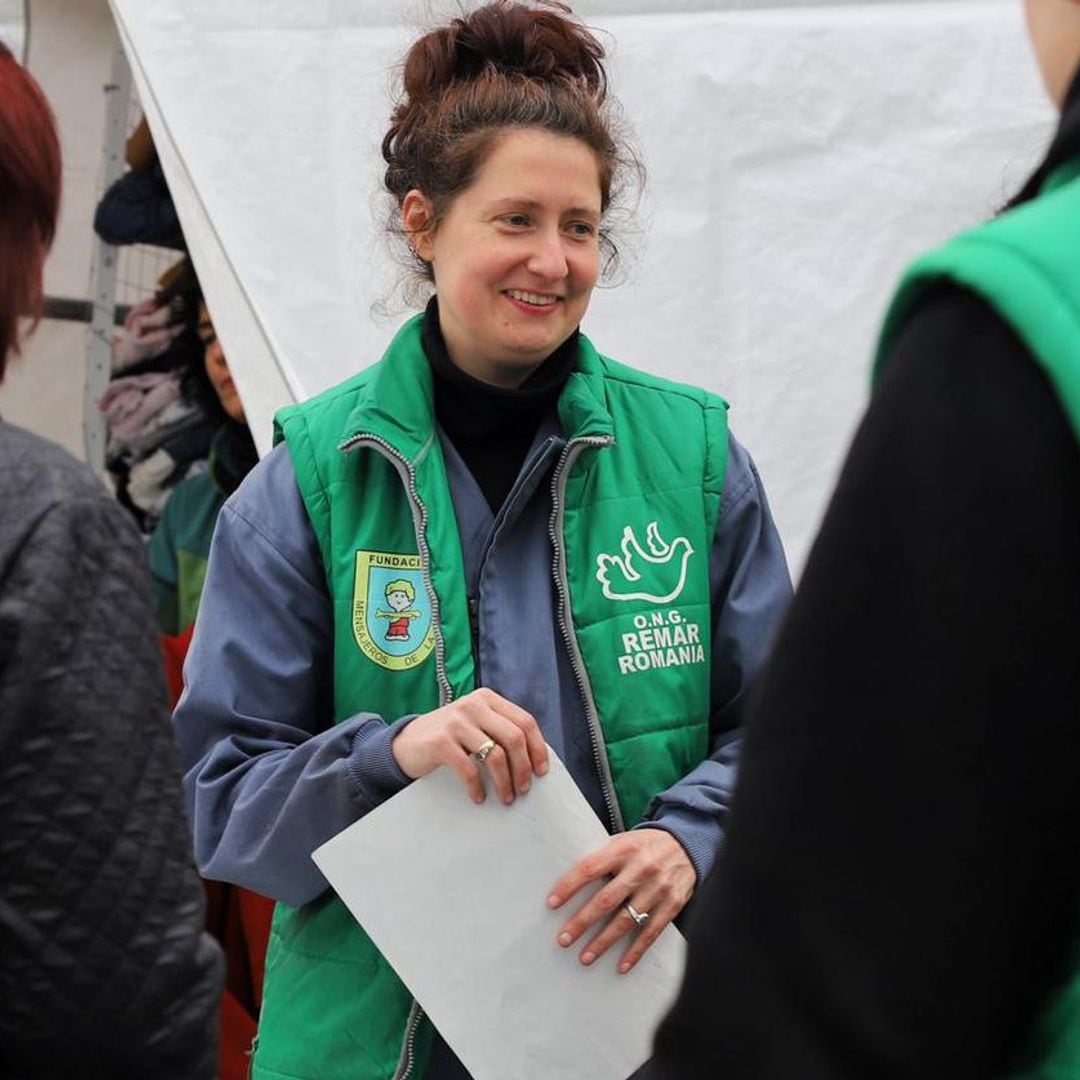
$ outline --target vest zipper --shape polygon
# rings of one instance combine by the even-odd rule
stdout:
[[[557,610],[558,623],[568,651],[572,669],[585,709],[596,767],[612,833],[626,831],[621,811],[614,794],[614,784],[599,722],[598,711],[579,646],[569,622],[569,585],[564,546],[562,541],[564,517],[563,499],[570,468],[578,456],[589,447],[600,448],[612,445],[615,439],[609,437],[580,437],[571,439],[565,446],[553,474],[551,484],[552,509],[549,524],[549,533],[553,550],[553,575],[558,599]]]
[[[419,1025],[425,1015],[423,1010],[413,998],[398,1065],[392,1080],[408,1080],[412,1073],[415,1063],[415,1039]]]
[[[398,472],[406,491],[413,517],[418,550],[421,558],[421,572],[431,605],[433,626],[435,630],[435,657],[440,706],[448,704],[455,696],[446,672],[445,659],[445,644],[442,635],[438,601],[430,574],[430,550],[426,541],[427,509],[418,493],[414,468],[407,459],[382,438],[370,435],[357,435],[340,444],[339,449],[348,452],[362,445],[370,446],[389,460]],[[415,1042],[417,1031],[426,1013],[413,998],[398,1063],[392,1080],[409,1080],[415,1065]]]
[[[477,597],[468,596],[468,607],[474,669],[474,682],[477,687],[481,686],[479,643],[479,606]]]

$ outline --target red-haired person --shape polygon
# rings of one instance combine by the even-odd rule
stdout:
[[[607,226],[611,204],[634,171],[609,112],[601,44],[562,5],[495,2],[422,36],[405,57],[403,92],[383,144],[387,188],[414,267],[431,298],[425,312],[407,321],[379,362],[278,419],[283,442],[254,469],[220,513],[175,725],[188,769],[188,792],[201,870],[277,899],[253,1077],[443,1080],[467,1074],[390,966],[331,891],[309,856],[314,848],[422,775],[450,768],[469,799],[495,798],[508,804],[544,782],[550,743],[612,836],[536,899],[562,912],[549,946],[637,977],[633,968],[710,871],[732,792],[743,691],[760,666],[791,589],[781,547],[751,458],[728,432],[726,404],[707,392],[633,370],[602,355],[580,329],[609,248]]]
[[[0,424],[0,805],[0,1073],[11,1077],[206,1080],[215,1075],[217,1002],[221,984],[221,955],[203,930],[203,898],[191,857],[142,543],[128,517],[91,473],[62,449],[6,422]],[[60,151],[53,116],[37,84],[0,45],[0,371],[20,350],[22,321],[40,312],[43,262],[56,228],[61,184]]]
[[[879,343],[875,390],[754,702],[728,841],[717,873],[695,909],[684,992],[660,1031],[649,1080],[1067,1080],[1080,1077],[1080,353],[1080,0],[1026,0],[1031,36],[1048,91],[1062,118],[1044,159],[1008,211],[915,262],[898,290]]]

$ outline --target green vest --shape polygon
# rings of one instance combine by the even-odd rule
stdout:
[[[1073,161],[1053,172],[1035,199],[960,237],[917,261],[906,274],[887,314],[878,349],[874,372],[876,378],[887,351],[921,296],[934,284],[947,279],[974,292],[991,305],[1020,338],[1046,374],[1079,441],[1080,437],[1080,184],[1080,161]],[[1033,1035],[1023,1062],[1012,1074],[1012,1080],[1074,1080],[1080,1076],[1080,963],[1073,966],[1074,976],[1057,994]]]
[[[686,774],[708,755],[711,614],[709,563],[727,462],[726,404],[708,393],[647,376],[602,357],[582,336],[579,361],[558,400],[559,420],[568,440],[552,477],[553,510],[550,521],[559,622],[580,684],[613,831],[640,820],[650,799]],[[380,363],[314,399],[277,415],[277,437],[285,439],[320,548],[334,608],[334,721],[370,710],[389,718],[431,710],[475,688],[472,646],[461,545],[433,414],[430,368],[421,346],[420,317],[402,328]],[[253,1076],[258,1080],[386,1080],[424,1075],[433,1030],[402,983],[332,891],[298,910],[279,903],[273,924]]]

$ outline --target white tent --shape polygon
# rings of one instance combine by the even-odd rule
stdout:
[[[613,57],[613,84],[638,137],[650,178],[647,194],[624,245],[629,255],[621,285],[597,293],[584,328],[603,351],[640,367],[717,390],[732,402],[732,426],[760,465],[794,568],[801,564],[865,396],[869,355],[884,302],[903,265],[919,250],[994,212],[1033,165],[1052,124],[1014,0],[772,5],[701,0],[581,0],[578,11],[605,32]],[[392,66],[416,28],[454,5],[349,0],[110,0],[206,292],[257,438],[265,450],[274,408],[317,391],[376,360],[400,318],[376,313],[393,302],[398,272],[384,240],[378,145],[387,120]]]

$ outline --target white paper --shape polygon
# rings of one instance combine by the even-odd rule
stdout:
[[[502,806],[491,792],[482,807],[471,803],[453,772],[442,768],[415,783],[313,852],[314,861],[429,1015],[434,1024],[476,1080],[624,1080],[649,1058],[654,1030],[678,993],[686,943],[671,924],[628,976],[618,975],[616,966],[625,946],[620,943],[588,969],[578,962],[581,944],[565,951],[556,944],[557,931],[583,898],[554,913],[545,904],[552,885],[581,857],[602,847],[609,837],[561,762],[551,753],[551,771],[510,807]]]

